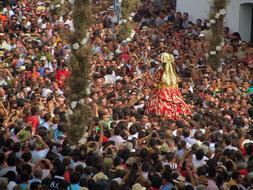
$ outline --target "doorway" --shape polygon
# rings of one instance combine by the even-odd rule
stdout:
[[[244,40],[250,42],[252,46],[253,40],[253,18],[253,4],[251,3],[245,3],[240,5],[239,23],[239,32]]]
[[[252,7],[252,11],[251,24],[251,37],[250,44],[252,48],[253,46],[253,4],[252,6],[251,9]]]

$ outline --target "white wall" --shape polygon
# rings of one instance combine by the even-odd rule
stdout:
[[[193,21],[194,22],[199,18],[203,19],[207,19],[210,9],[210,5],[209,0],[177,0],[177,5],[176,7],[177,11],[184,12],[188,12],[189,14],[189,20]]]
[[[241,4],[249,3],[253,3],[253,0],[229,0],[229,3],[227,7],[227,13],[225,19],[225,26],[227,26],[230,28],[231,32],[239,32],[244,40],[250,40],[251,30],[252,9],[251,6],[247,6],[243,5],[241,7]],[[206,19],[208,18],[208,15],[210,11],[210,5],[212,1],[213,0],[177,0],[177,11],[186,12],[190,13],[189,14],[189,19],[194,22],[195,22],[197,18]]]
[[[227,10],[226,8],[227,13],[224,21],[224,25],[229,27],[232,33],[233,32],[238,32],[239,30],[239,12],[240,8],[239,4],[239,0],[229,0],[229,4],[227,6]]]

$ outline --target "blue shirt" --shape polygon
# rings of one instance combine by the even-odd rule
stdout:
[[[78,184],[72,184],[66,188],[68,189],[66,190],[79,190],[80,189],[80,185]],[[71,187],[70,188],[70,186],[71,186]]]
[[[162,190],[170,190],[174,187],[173,186],[171,183],[167,183],[166,185],[162,187]]]
[[[28,184],[25,184],[24,183],[20,184],[20,186],[21,190],[25,190],[29,189],[29,188]]]
[[[43,78],[44,75],[44,69],[45,71],[44,67],[40,67],[38,70],[38,71]]]

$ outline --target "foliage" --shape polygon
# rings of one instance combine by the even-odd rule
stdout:
[[[212,4],[213,9],[210,13],[209,18],[209,20],[213,20],[214,19],[216,20],[216,24],[211,26],[211,31],[212,35],[210,39],[210,51],[215,51],[217,46],[218,46],[221,44],[224,32],[224,19],[225,15],[220,15],[219,19],[215,19],[215,15],[222,9],[226,9],[227,3],[228,5],[228,0],[213,0],[213,6]],[[213,71],[216,71],[218,68],[220,64],[220,52],[217,52],[216,55],[210,55],[209,58],[209,63]]]
[[[123,20],[124,19],[128,19],[131,13],[137,8],[138,4],[138,0],[123,0],[122,3],[122,12],[121,12]]]
[[[61,2],[61,0],[52,0],[51,4],[55,7],[54,8],[53,10],[54,14],[61,15],[63,15],[63,13],[65,10],[65,4],[62,5]]]
[[[75,31],[73,34],[74,38],[79,42],[85,37],[87,30],[89,27],[93,22],[92,12],[92,8],[90,2],[90,0],[76,0],[74,5],[73,12],[72,16],[73,16]],[[75,43],[74,41],[73,43]]]
[[[78,104],[74,111],[74,113],[70,115],[69,119],[70,121],[66,126],[65,131],[67,132],[69,139],[69,140],[72,145],[76,145],[80,142],[79,141],[83,136],[87,129],[88,124],[89,126],[90,120],[90,114],[91,116],[90,107],[86,104]]]
[[[91,49],[89,45],[83,46],[80,43],[84,37],[86,37],[87,30],[93,22],[91,5],[89,0],[76,0],[73,6],[73,11],[72,16],[75,30],[71,33],[67,33],[66,39],[68,39],[69,43],[73,45],[73,44],[77,43],[81,46],[77,49],[73,49],[71,57],[69,63],[71,70],[71,76],[68,80],[65,86],[65,93],[68,99],[68,103],[73,102],[80,102],[80,100],[84,100],[87,95],[86,90],[89,84],[90,68],[89,61],[91,53],[90,51]],[[90,111],[89,105],[82,103],[78,103],[76,107],[73,111],[73,113],[70,117],[69,122],[65,130],[69,136],[69,139],[72,144],[78,144],[78,142],[84,134],[88,125],[89,125]]]
[[[137,0],[123,0],[122,3],[122,9],[121,11],[122,19],[127,21],[129,18],[132,12],[137,8],[139,1]],[[119,35],[118,33],[119,40],[121,40],[125,39],[130,36],[131,32],[131,25],[128,23],[123,23],[120,28]]]
[[[121,41],[122,41],[130,36],[131,32],[131,27],[129,23],[125,23],[121,25],[120,30],[118,35],[118,39]]]
[[[73,50],[72,52],[72,56],[69,62],[71,69],[71,76],[67,83],[66,83],[68,87],[71,87],[71,89],[67,91],[67,95],[70,100],[73,101],[78,101],[86,96],[86,88],[88,85],[90,69],[89,61],[90,57],[90,46],[84,46],[86,47],[81,46],[78,50]]]
[[[74,28],[74,32],[64,31],[63,32],[64,39],[68,41],[71,45],[78,43],[80,47],[76,49],[72,49],[72,55],[69,61],[69,63],[71,70],[71,76],[68,80],[65,86],[65,92],[67,99],[68,103],[75,102],[77,103],[77,105],[70,116],[68,123],[65,129],[68,135],[71,144],[78,144],[78,142],[83,136],[86,131],[87,127],[90,123],[91,113],[91,109],[88,103],[84,101],[81,103],[79,102],[87,97],[87,93],[86,89],[88,88],[90,78],[91,68],[89,62],[91,54],[91,47],[88,43],[83,47],[80,42],[87,36],[87,31],[94,21],[93,17],[93,13],[97,13],[97,9],[91,6],[90,0],[76,0],[72,8],[72,13]],[[101,7],[105,9],[106,4],[102,2]],[[108,7],[108,3],[113,3],[109,0],[107,3]]]
[[[99,14],[100,13],[103,11],[107,10],[108,7],[112,5],[113,5],[113,0],[108,0],[106,1],[104,0],[100,2],[95,6],[93,6],[92,12],[95,13]]]

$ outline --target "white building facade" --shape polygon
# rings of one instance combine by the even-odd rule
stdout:
[[[243,40],[249,41],[253,42],[253,0],[229,0],[229,3],[226,9],[227,12],[225,20],[225,26],[229,27],[231,32],[239,32]],[[188,12],[189,14],[189,20],[193,21],[194,22],[199,18],[203,19],[208,19],[208,16],[210,11],[212,0],[177,0],[177,11],[184,12]]]

